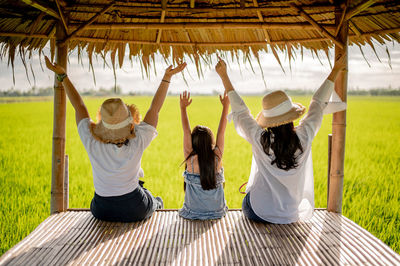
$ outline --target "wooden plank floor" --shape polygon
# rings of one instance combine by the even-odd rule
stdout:
[[[379,240],[350,220],[338,214],[330,213],[324,210],[316,210],[312,221],[286,225],[276,225],[251,222],[243,216],[241,211],[231,210],[224,219],[207,221],[191,221],[180,218],[176,211],[158,211],[148,220],[135,223],[113,223],[96,220],[88,211],[70,211],[50,216],[29,235],[0,258],[0,265],[94,265],[212,265],[216,264],[245,265],[400,265],[400,256]]]

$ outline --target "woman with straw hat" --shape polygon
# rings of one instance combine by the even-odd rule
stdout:
[[[144,175],[141,165],[142,154],[149,144],[157,135],[156,127],[158,122],[158,115],[165,99],[172,76],[182,71],[187,63],[180,64],[176,68],[168,67],[160,84],[153,98],[151,105],[142,122],[137,108],[133,105],[127,105],[119,98],[106,99],[101,106],[98,117],[98,123],[92,123],[88,111],[81,97],[67,76],[65,69],[56,64],[52,64],[46,56],[46,66],[56,74],[57,78],[63,85],[67,95],[75,111],[76,122],[81,140],[88,154],[92,167],[95,194],[91,204],[91,212],[96,218],[108,221],[129,222],[142,220],[150,217],[155,210],[163,207],[163,203],[160,197],[154,198],[150,192],[139,185],[139,178]]]
[[[298,103],[293,103],[284,91],[275,91],[264,96],[262,100],[262,110],[255,120],[251,115],[249,110],[241,98],[234,89],[226,71],[226,64],[221,59],[216,66],[216,70],[220,77],[230,100],[232,111],[231,116],[238,134],[248,141],[252,146],[253,153],[251,171],[242,206],[244,215],[254,221],[286,224],[311,218],[313,213],[314,201],[313,172],[311,150],[312,141],[321,125],[324,111],[333,92],[334,82],[338,74],[344,67],[345,57],[342,56],[325,81],[313,96],[308,112],[300,122],[298,127],[294,127],[293,121],[301,117],[305,112],[305,107]]]

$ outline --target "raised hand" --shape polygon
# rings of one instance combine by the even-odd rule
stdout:
[[[52,63],[51,62],[47,56],[45,56],[45,61],[47,68],[57,74],[65,74],[66,72],[66,70],[62,67],[55,63],[54,64]]]
[[[215,69],[216,71],[219,75],[220,76],[226,75],[227,73],[226,67],[226,63],[218,56],[219,62],[216,64]]]
[[[344,70],[346,67],[346,62],[347,58],[345,54],[341,55],[340,55],[338,60],[335,61],[334,69],[338,70],[336,71]]]
[[[340,56],[339,59],[335,61],[335,64],[331,72],[327,78],[333,82],[334,82],[339,74],[342,70],[345,70],[346,66],[346,62],[347,58],[345,54],[344,54]]]
[[[227,92],[225,91],[223,96],[219,95],[219,97],[220,101],[224,108],[230,107],[229,106],[230,102],[228,96],[227,97]]]
[[[190,92],[185,91],[181,94],[180,95],[180,105],[181,109],[185,109],[192,103],[192,99],[190,97]]]
[[[165,76],[171,77],[176,74],[180,72],[185,68],[187,64],[186,63],[182,63],[180,64],[175,68],[174,69],[172,65],[170,65],[165,71]]]

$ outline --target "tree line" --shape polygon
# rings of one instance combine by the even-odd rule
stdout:
[[[16,90],[12,88],[0,92],[0,97],[23,97],[46,96],[52,96],[54,91],[53,87],[37,88],[39,87],[32,87],[27,91]],[[117,85],[107,89],[106,88],[92,89],[86,89],[82,90],[81,95],[88,96],[99,96],[122,95],[146,95],[146,93],[142,91],[140,92],[136,92],[122,93],[121,87]],[[394,88],[396,89],[390,88],[376,88],[367,90],[365,89],[352,89],[348,90],[348,95],[373,96],[400,96],[400,88]],[[308,95],[312,95],[314,93],[310,90],[304,89],[289,89],[285,91],[287,91],[289,95],[294,96]],[[267,91],[260,93],[248,93],[250,94],[243,93],[241,94],[248,95],[258,95],[265,94]],[[211,94],[219,94],[216,90]],[[147,94],[152,95],[154,92],[148,92]]]

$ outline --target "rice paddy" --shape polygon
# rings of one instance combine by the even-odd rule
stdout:
[[[362,226],[386,243],[398,253],[400,250],[400,97],[348,97],[345,173],[343,196],[343,214]],[[0,255],[6,251],[26,236],[50,214],[51,161],[53,117],[53,103],[49,101],[0,104]],[[145,152],[142,161],[142,167],[145,173],[145,185],[154,195],[163,197],[165,208],[181,208],[184,197],[182,171],[182,134],[180,122],[178,97],[169,95],[161,112],[157,129],[159,134]],[[89,160],[77,132],[73,110],[68,102],[66,136],[66,152],[69,156],[70,194],[70,208],[88,208],[94,191]],[[240,208],[243,195],[238,192],[239,185],[247,181],[250,172],[251,154],[251,146],[236,134],[232,123],[227,126],[224,160],[225,176],[225,197],[230,208]],[[327,136],[331,131],[331,114],[324,118],[322,127],[313,143],[313,152],[315,187],[315,207],[326,207],[327,189]],[[198,124],[207,125],[216,133],[222,107],[217,96],[195,96],[188,112],[192,127]],[[150,104],[151,97],[124,97],[124,101],[137,104],[143,116]],[[86,98],[85,101],[93,119],[104,98]],[[244,97],[254,116],[260,110],[260,97]],[[292,97],[297,101],[307,106],[311,97]]]

